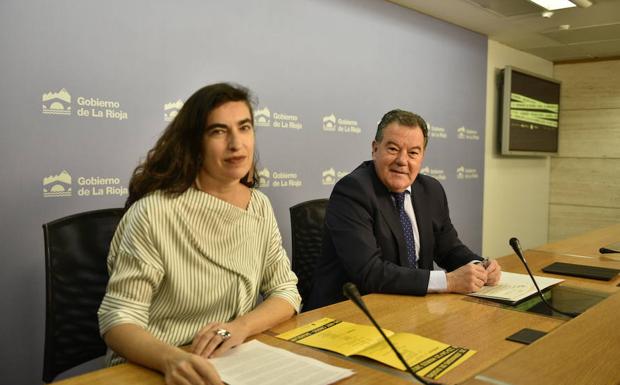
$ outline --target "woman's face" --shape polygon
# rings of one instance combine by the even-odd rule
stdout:
[[[251,113],[245,102],[240,101],[236,102],[228,102],[212,110],[207,118],[206,127],[202,140],[202,154],[203,162],[201,174],[208,179],[208,183],[214,183],[227,184],[239,181],[252,169],[255,139]]]

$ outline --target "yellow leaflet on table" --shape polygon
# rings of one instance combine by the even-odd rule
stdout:
[[[276,336],[279,338],[306,345],[336,352],[346,356],[358,355],[372,359],[401,370],[405,370],[404,366],[378,332],[373,326],[362,325],[325,318]],[[438,378],[460,364],[473,355],[475,351],[464,348],[456,347],[411,333],[396,333],[383,328],[384,332],[401,353],[405,360],[417,374],[431,378]]]

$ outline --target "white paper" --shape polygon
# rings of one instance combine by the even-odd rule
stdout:
[[[486,298],[492,298],[514,302],[518,301],[536,293],[536,289],[529,275],[507,272],[502,272],[499,284],[495,286],[485,286],[477,292],[469,294],[471,296]],[[563,279],[550,278],[548,277],[534,276],[541,291],[548,287],[564,281]]]
[[[328,385],[353,375],[355,371],[326,364],[318,360],[293,353],[283,349],[273,347],[256,340],[252,340],[236,347],[227,352],[224,356],[209,359],[211,363],[215,366],[223,381],[230,385],[303,385]]]

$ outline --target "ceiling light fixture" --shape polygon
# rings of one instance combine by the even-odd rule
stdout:
[[[546,11],[542,12],[541,16],[545,18],[550,18],[552,17],[554,13],[550,11]]]
[[[567,8],[576,7],[576,5],[574,2],[567,0],[529,0],[532,2],[550,11]]]
[[[591,6],[593,4],[592,1],[588,0],[569,0],[573,3],[579,7],[583,8],[587,8]]]

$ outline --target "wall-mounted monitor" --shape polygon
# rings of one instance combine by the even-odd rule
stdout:
[[[501,94],[500,109],[500,132],[499,136],[502,155],[547,156],[558,153],[558,140],[560,91],[561,83],[556,80],[508,66],[502,70],[499,79]]]

